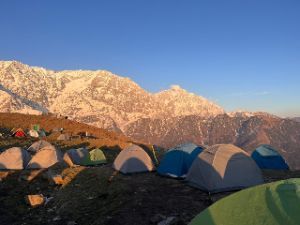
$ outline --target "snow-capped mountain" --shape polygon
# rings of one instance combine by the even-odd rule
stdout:
[[[31,67],[15,61],[0,61],[0,112],[16,112],[33,114],[50,113],[66,116],[72,119],[99,127],[123,133],[133,139],[144,142],[169,147],[185,142],[190,141],[200,144],[210,145],[220,143],[233,143],[250,152],[261,144],[270,144],[279,149],[293,168],[300,169],[300,156],[299,152],[300,140],[300,123],[290,119],[285,119],[263,112],[247,112],[241,111],[226,113],[222,108],[202,97],[188,92],[177,85],[173,85],[170,89],[154,94],[147,92],[129,78],[121,77],[104,70],[91,71],[75,70],[55,71],[37,67]]]
[[[104,70],[91,71],[75,70],[55,71],[37,67],[33,67],[14,61],[0,61],[0,97],[1,111],[5,112],[26,111],[30,110],[45,113],[51,112],[51,113],[64,115],[79,121],[87,123],[103,128],[117,130],[123,130],[124,126],[142,118],[160,119],[179,116],[196,115],[203,117],[214,116],[225,112],[222,108],[204,98],[188,92],[178,86],[174,86],[169,90],[154,94],[149,93],[128,78],[121,77]]]

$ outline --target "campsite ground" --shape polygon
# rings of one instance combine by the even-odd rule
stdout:
[[[50,185],[43,171],[32,180],[28,181],[21,179],[29,175],[29,171],[17,172],[1,172],[2,182],[0,182],[0,224],[98,224],[117,225],[121,224],[125,225],[156,224],[168,217],[175,217],[174,224],[186,224],[196,215],[214,202],[232,193],[227,193],[210,196],[206,193],[188,186],[185,182],[159,176],[155,173],[146,173],[129,175],[115,174],[110,165],[97,167],[51,168],[57,171],[59,170],[64,178],[64,183],[60,187]],[[42,194],[48,197],[53,197],[47,205],[34,208],[29,207],[25,201],[26,194]],[[267,182],[295,177],[300,177],[300,172],[278,172],[266,171],[263,176]]]
[[[66,131],[75,133],[83,131],[87,131],[95,135],[97,139],[75,139],[71,141],[57,142],[56,138],[59,134],[52,133],[46,139],[63,151],[72,148],[84,146],[88,148],[101,147],[106,155],[108,161],[107,165],[96,167],[77,167],[69,168],[65,166],[53,166],[50,170],[63,176],[63,184],[59,186],[51,185],[47,178],[47,170],[35,171],[0,171],[0,224],[10,225],[41,224],[87,225],[91,224],[116,225],[138,225],[157,224],[167,217],[174,217],[173,224],[181,225],[186,224],[196,215],[215,202],[232,193],[225,193],[210,196],[206,193],[189,186],[183,181],[158,176],[155,172],[129,175],[116,174],[111,167],[112,162],[121,149],[132,142],[121,134],[117,134],[72,121],[44,116],[35,116],[25,115],[26,119],[17,114],[0,114],[0,122],[1,132],[9,130],[13,127],[29,128],[31,124],[39,124],[48,131],[56,127],[64,127]],[[36,140],[34,139],[1,138],[0,143],[0,151],[15,146],[27,147]],[[32,209],[25,201],[25,196],[30,194],[42,194],[51,199],[48,204]],[[300,172],[282,172],[264,171],[265,182],[269,182],[294,177],[300,177]]]

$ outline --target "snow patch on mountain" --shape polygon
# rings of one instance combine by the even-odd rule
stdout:
[[[1,112],[13,112],[30,109],[44,113],[50,112],[56,114],[69,116],[71,118],[103,128],[112,129],[122,129],[129,124],[142,118],[160,118],[177,117],[191,115],[197,115],[203,117],[215,116],[224,113],[223,109],[217,105],[200,96],[188,92],[177,85],[173,85],[170,89],[154,94],[147,92],[134,82],[128,78],[118,76],[108,71],[102,70],[91,71],[89,70],[72,70],[54,71],[39,67],[31,67],[16,61],[0,61],[0,76],[1,90],[5,92],[0,94]],[[103,120],[110,121],[105,123]]]

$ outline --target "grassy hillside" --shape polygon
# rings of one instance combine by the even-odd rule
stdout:
[[[142,143],[136,143],[122,134],[117,133],[85,124],[63,118],[58,118],[47,115],[30,115],[14,113],[0,113],[0,132],[9,133],[12,128],[30,129],[32,124],[38,124],[47,132],[51,134],[43,139],[47,140],[63,151],[72,148],[85,147],[89,149],[97,148],[101,148],[104,152],[109,162],[112,162],[121,149],[126,147],[132,143],[140,145],[145,150],[148,152],[152,152],[151,145],[147,145]],[[28,147],[38,139],[35,138],[10,138],[0,138],[0,151],[12,147]],[[60,134],[60,132],[50,132],[56,128],[64,128],[64,133],[69,133],[75,135],[81,132],[87,132],[96,138],[75,138],[70,141],[57,141],[57,138]]]
[[[77,134],[79,132],[88,132],[102,141],[110,140],[111,144],[119,144],[117,143],[124,144],[130,140],[123,135],[112,132],[85,124],[63,118],[57,118],[52,116],[46,115],[32,115],[13,113],[0,113],[0,128],[6,128],[11,129],[20,127],[24,129],[30,129],[31,125],[35,124],[39,124],[41,128],[42,128],[49,132],[55,128],[64,128],[64,132],[69,133]],[[105,142],[102,143],[105,144]]]
[[[0,132],[8,133],[13,128],[21,128],[25,130],[30,129],[31,125],[35,124],[39,124],[41,128],[45,129],[50,135],[45,138],[47,140],[59,147],[63,150],[68,149],[72,147],[80,147],[84,146],[90,149],[97,147],[100,147],[105,150],[118,151],[129,145],[131,142],[131,140],[123,135],[112,132],[63,118],[57,118],[46,115],[36,116],[38,115],[29,115],[13,113],[0,113]],[[28,137],[19,139],[17,138],[4,138],[0,139],[0,150],[2,150],[14,146],[18,146],[27,147],[37,139]],[[72,139],[71,141],[58,141],[56,140],[60,133],[58,132],[51,133],[52,130],[56,128],[60,128],[64,128],[64,133],[70,133],[74,135],[80,132],[87,132],[93,135],[95,138]]]

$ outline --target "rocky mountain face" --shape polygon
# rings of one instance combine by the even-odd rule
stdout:
[[[126,135],[132,138],[140,140],[149,143],[155,143],[162,146],[171,147],[184,142],[190,141],[202,145],[211,145],[219,143],[232,143],[242,148],[251,154],[254,149],[262,144],[269,144],[275,147],[285,158],[288,162],[291,168],[296,169],[300,169],[300,150],[299,146],[300,142],[300,123],[294,121],[289,119],[282,119],[271,115],[258,113],[254,115],[240,114],[230,115],[226,114],[222,114],[212,118],[205,118],[194,115],[188,116],[164,119],[154,119],[144,118],[137,121],[126,126],[125,131]]]
[[[170,147],[183,142],[192,141],[198,144],[234,143],[250,152],[261,144],[270,144],[278,148],[294,165],[300,156],[297,151],[300,151],[300,123],[290,119],[284,119],[265,113],[252,113],[238,112],[226,114],[222,108],[202,97],[191,93],[175,85],[168,90],[153,94],[146,91],[128,78],[121,77],[104,70],[91,71],[75,70],[55,71],[37,67],[31,67],[15,61],[0,61],[0,112],[18,112],[31,114],[50,113],[67,116],[72,119],[102,128],[123,133],[133,139],[166,147]]]
[[[296,117],[292,119],[295,121],[300,122],[300,117]]]
[[[109,72],[101,70],[97,71],[84,71],[80,70],[74,71],[69,70],[63,71],[57,71],[47,70],[43,68],[33,67],[14,61],[0,61],[0,103],[2,112],[25,112],[29,111],[39,113],[51,113],[64,115],[76,120],[107,129],[120,131],[123,130],[124,126],[141,118],[158,118],[160,119],[180,116],[197,115],[205,117],[209,116],[213,116],[224,113],[223,109],[215,104],[201,97],[183,90],[178,86],[174,86],[169,90],[154,94],[152,94],[144,90],[128,78],[120,77]]]

